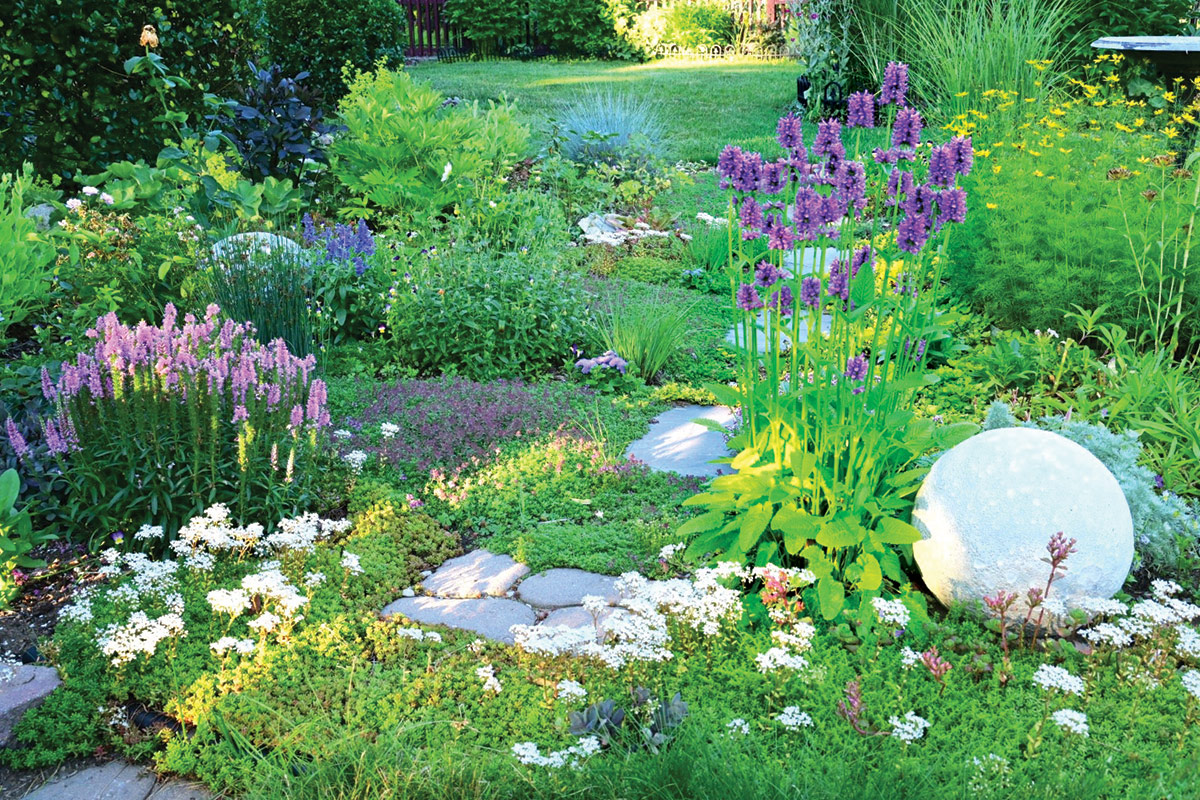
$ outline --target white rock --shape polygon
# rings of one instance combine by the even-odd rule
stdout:
[[[1131,567],[1134,550],[1132,518],[1119,484],[1103,464],[1080,445],[1051,432],[1024,428],[1010,428],[984,432],[954,447],[935,463],[917,495],[912,521],[925,537],[912,547],[927,587],[944,603],[977,599],[1001,589],[1023,594],[1031,587],[1045,588],[1049,571],[1046,544],[1056,531],[1077,540],[1076,551],[1065,561],[1066,575],[1054,583],[1050,595],[1068,602],[1086,596],[1110,598],[1122,585]]]
[[[232,235],[215,243],[212,251],[214,260],[226,263],[272,257],[302,257],[303,250],[297,243],[285,237],[267,232],[247,232]]]
[[[416,596],[416,591],[412,587],[408,587],[402,591],[402,596],[410,598]]]

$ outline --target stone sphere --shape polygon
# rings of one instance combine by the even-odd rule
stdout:
[[[952,448],[935,463],[917,495],[912,521],[924,538],[913,545],[914,556],[928,587],[943,604],[979,599],[1000,589],[1017,592],[1022,596],[1031,587],[1045,588],[1050,568],[1046,544],[1056,531],[1076,540],[1076,551],[1065,560],[1066,574],[1054,583],[1049,596],[1067,602],[1087,596],[1109,598],[1120,589],[1132,565],[1134,545],[1132,517],[1122,490],[1109,470],[1085,448],[1055,433],[1029,428],[1007,428],[984,432]]]

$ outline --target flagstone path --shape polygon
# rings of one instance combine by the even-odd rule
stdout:
[[[92,766],[73,772],[56,776],[24,797],[24,800],[209,800],[214,796],[200,784],[173,779],[160,783],[154,773],[140,766],[121,761],[113,761],[106,764]]]
[[[627,448],[625,455],[643,462],[654,469],[699,477],[710,477],[731,472],[728,466],[709,462],[732,455],[726,446],[723,434],[695,422],[700,417],[727,427],[734,419],[734,412],[729,408],[717,406],[684,405],[667,411],[652,420],[650,433]]]
[[[399,598],[381,611],[385,617],[399,614],[419,624],[439,625],[471,631],[491,639],[511,644],[514,640],[510,628],[514,625],[539,625],[591,628],[595,623],[591,614],[582,607],[583,597],[591,595],[604,597],[609,607],[616,606],[620,600],[615,577],[574,569],[557,568],[527,577],[528,567],[515,561],[511,557],[481,549],[447,561],[418,587],[424,594]],[[600,622],[622,610],[613,608],[601,613]]]

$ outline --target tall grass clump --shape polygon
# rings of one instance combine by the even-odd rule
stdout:
[[[657,156],[666,133],[666,128],[652,102],[648,99],[607,88],[592,87],[583,91],[576,100],[564,106],[558,123],[561,128],[563,153],[570,160],[581,163],[600,161],[607,163]]]
[[[911,92],[916,100],[950,118],[973,107],[985,89],[1008,89],[1027,97],[1041,95],[1061,70],[1062,62],[1073,51],[1071,31],[1081,16],[1080,0],[914,0],[904,3],[873,0],[866,12],[875,23],[865,26],[859,54],[874,79],[882,80],[887,62],[898,60],[910,64]],[[1047,67],[1043,72],[1031,71],[1027,64],[1037,61]]]
[[[663,293],[658,292],[644,296],[616,299],[598,309],[595,331],[603,349],[615,351],[636,367],[640,376],[650,384],[664,368],[673,354],[680,350],[688,334],[688,325],[693,306],[681,306],[668,303]]]
[[[252,324],[261,343],[283,339],[292,354],[303,356],[314,352],[314,338],[309,306],[313,267],[299,247],[283,237],[273,234],[255,234],[227,238],[214,247],[209,271],[212,293],[217,304],[231,319]]]

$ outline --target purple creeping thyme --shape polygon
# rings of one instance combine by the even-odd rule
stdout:
[[[595,358],[580,358],[575,365],[586,376],[596,370],[615,369],[622,375],[626,374],[629,363],[614,351],[610,350]]]

